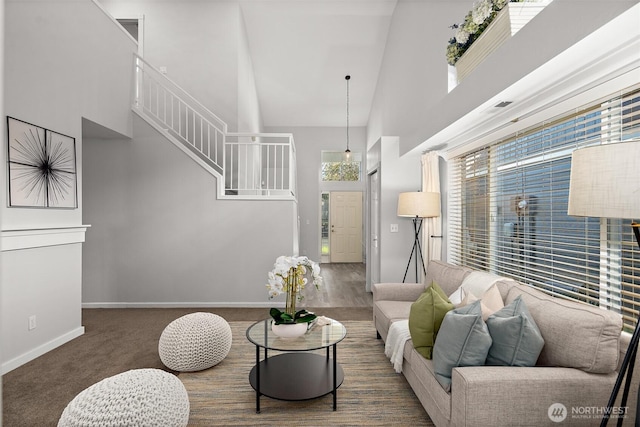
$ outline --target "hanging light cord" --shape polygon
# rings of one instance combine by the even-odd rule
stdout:
[[[349,144],[349,85],[350,75],[346,75],[345,77],[346,83],[346,95],[347,93],[346,99],[347,103],[346,104],[347,107],[346,112],[347,112],[346,116],[347,120],[346,135],[347,147],[345,151],[346,153],[350,153]]]

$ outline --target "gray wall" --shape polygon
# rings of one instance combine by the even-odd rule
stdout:
[[[166,75],[229,125],[229,131],[249,131],[258,132],[261,125],[261,118],[244,24],[239,5],[237,1],[203,1],[195,0],[173,1],[142,0],[133,2],[129,0],[99,0],[100,4],[115,18],[128,18],[144,16],[144,56],[155,68],[166,67]]]
[[[7,186],[0,188],[0,213],[2,224],[1,318],[2,370],[6,372],[83,333],[81,322],[81,294],[82,242],[85,238],[82,225],[83,211],[82,117],[87,118],[124,134],[131,133],[130,95],[132,72],[132,54],[136,49],[135,42],[90,1],[45,2],[30,0],[6,1],[4,25],[4,60],[6,65],[4,77],[4,111],[7,115],[74,137],[76,142],[78,189],[78,209],[31,209],[7,207]],[[37,329],[28,330],[29,316],[37,316]],[[7,177],[6,162],[2,161],[0,165],[2,175]],[[88,61],[84,55],[88,53],[101,52]]]
[[[449,28],[453,23],[460,22],[472,7],[473,1],[427,1],[399,0],[393,14],[382,64],[367,127],[367,141],[369,148],[382,136],[399,136],[401,146],[411,143],[416,145],[415,132],[428,126],[432,118],[427,114],[432,106],[437,106],[447,94],[448,84],[448,67],[445,56],[447,40],[455,33]]]
[[[380,232],[379,236],[380,252],[380,282],[401,282],[410,256],[414,240],[412,219],[397,216],[398,193],[410,191],[421,191],[421,172],[420,153],[415,153],[411,155],[399,156],[399,137],[382,137],[371,149],[379,158],[379,165],[369,165],[371,171],[375,166],[379,167],[380,190]],[[407,278],[407,282],[415,282],[415,276],[414,257]],[[393,234],[390,230],[391,224],[398,224],[398,232]]]
[[[83,159],[85,166],[85,221],[92,225],[84,246],[83,301],[86,306],[166,305],[171,306],[269,306],[265,284],[276,257],[293,252],[294,201],[259,201],[217,200],[216,195],[216,179],[136,115],[134,122],[134,139],[108,139],[86,138]]]

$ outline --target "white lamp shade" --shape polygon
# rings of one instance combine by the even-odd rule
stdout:
[[[568,215],[608,218],[617,218],[636,219],[640,218],[640,139],[629,142],[606,144],[578,149],[573,152],[571,170]]]
[[[399,194],[397,213],[398,216],[407,217],[417,217],[424,218],[440,216],[440,193],[430,192],[405,192]]]

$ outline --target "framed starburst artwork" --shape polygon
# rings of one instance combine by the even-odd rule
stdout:
[[[77,182],[75,138],[58,133],[11,117],[7,117],[8,139],[8,163],[9,207],[65,208],[72,209],[77,207]]]

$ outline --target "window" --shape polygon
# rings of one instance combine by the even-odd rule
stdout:
[[[326,256],[330,255],[329,224],[330,221],[329,214],[330,193],[324,191],[321,195],[321,255]]]
[[[344,152],[322,152],[321,177],[322,181],[360,181],[361,177],[361,168],[362,158],[361,153],[352,152],[349,159],[347,159]]]
[[[609,219],[569,217],[567,210],[572,151],[579,147],[640,137],[640,88],[633,88],[623,95],[597,102],[576,114],[569,114],[455,159],[451,163],[451,256],[453,262],[512,277],[552,295],[574,299],[621,312],[626,326],[633,328],[640,308],[640,252],[630,225],[631,219]]]

